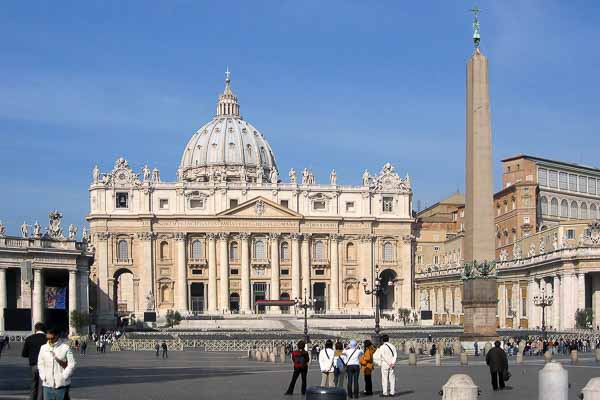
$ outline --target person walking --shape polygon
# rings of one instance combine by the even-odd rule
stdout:
[[[345,386],[346,368],[346,361],[345,357],[343,353],[344,347],[341,342],[336,342],[335,346],[334,359],[335,357],[334,364],[335,362],[334,371],[334,383],[335,387],[342,388]]]
[[[475,356],[479,356],[479,346],[477,341],[475,340],[473,345],[474,349]]]
[[[47,340],[45,331],[46,329],[43,323],[39,322],[34,325],[35,333],[27,337],[24,343],[21,356],[28,359],[32,375],[32,381],[29,399],[32,400],[42,400],[43,396],[43,391],[40,383],[39,370],[38,372],[37,362],[40,350],[43,345],[46,344]]]
[[[87,346],[87,342],[85,339],[83,342],[82,340],[81,347],[81,355],[85,356],[86,354]]]
[[[64,400],[69,398],[69,391],[71,380],[76,364],[72,351],[68,343],[59,338],[58,330],[52,328],[47,330],[47,343],[41,346],[37,362],[40,378],[43,388],[43,394],[44,400]]]
[[[304,395],[306,392],[306,379],[308,370],[308,366],[310,362],[310,357],[309,353],[305,349],[306,343],[301,339],[297,344],[297,350],[291,353],[293,365],[293,372],[292,379],[289,385],[287,391],[283,394],[292,396],[298,376],[301,376],[301,393]]]
[[[160,354],[160,345],[157,341],[155,345],[155,347],[156,357],[158,358]]]
[[[358,398],[359,392],[360,359],[364,352],[359,348],[356,340],[351,340],[347,349],[344,350],[344,354],[346,361],[347,368],[346,366],[348,381],[347,388],[348,398]]]
[[[508,371],[508,359],[505,351],[501,347],[500,341],[495,341],[494,346],[486,355],[486,363],[489,367],[491,376],[492,386],[494,391],[503,390],[508,387],[505,386],[504,373]]]
[[[163,359],[168,358],[168,349],[167,345],[165,341],[163,341],[161,345],[162,351],[162,357]]]
[[[364,340],[364,354],[360,359],[361,371],[364,377],[365,383],[365,389],[363,394],[367,396],[373,396],[372,381],[372,373],[374,366],[373,357],[375,350],[375,348],[370,340]]]
[[[381,338],[382,345],[377,349],[373,357],[375,364],[381,366],[382,382],[382,397],[393,397],[395,394],[395,366],[397,359],[397,350],[394,345],[389,342],[389,336],[384,334]]]
[[[332,340],[327,340],[325,344],[325,348],[320,351],[319,356],[319,363],[322,377],[321,380],[321,386],[326,387],[334,387],[334,371],[335,353],[333,349],[333,344]]]

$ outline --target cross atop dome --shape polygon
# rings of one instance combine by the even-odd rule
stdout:
[[[217,116],[223,116],[240,117],[239,108],[239,104],[237,98],[230,88],[231,76],[228,66],[225,73],[225,88],[223,94],[220,95],[217,106]]]

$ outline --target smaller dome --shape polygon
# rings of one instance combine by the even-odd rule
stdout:
[[[186,146],[181,161],[178,175],[180,179],[187,181],[198,181],[203,182],[215,180],[223,181],[270,182],[277,181],[278,175],[275,158],[270,146],[262,133],[240,116],[240,110],[237,97],[232,91],[230,85],[230,74],[227,70],[224,91],[219,97],[215,117],[209,122],[196,131]]]

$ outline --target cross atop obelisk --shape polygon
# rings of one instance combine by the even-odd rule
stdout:
[[[480,33],[479,14],[481,11],[477,5],[475,5],[470,11],[472,12],[474,17],[473,22],[473,40],[475,48],[478,48],[480,43]]]

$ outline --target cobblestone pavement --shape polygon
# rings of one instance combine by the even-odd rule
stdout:
[[[148,352],[131,352],[98,354],[94,351],[84,357],[77,355],[78,365],[72,385],[72,399],[180,399],[184,400],[241,399],[255,400],[290,398],[282,395],[289,381],[291,365],[251,362],[244,359],[241,353],[207,353],[192,351],[170,353],[168,359],[163,360]],[[397,399],[439,399],[439,390],[453,373],[468,373],[482,390],[480,399],[516,399],[537,398],[538,371],[543,365],[542,359],[526,357],[524,365],[514,365],[514,357],[510,361],[513,377],[509,383],[515,389],[504,392],[492,392],[488,371],[482,358],[471,359],[469,367],[460,367],[457,358],[444,358],[442,367],[435,367],[433,358],[420,358],[418,367],[410,367],[403,360],[396,369]],[[20,348],[13,344],[12,349],[3,353],[0,359],[0,399],[26,399],[29,382],[29,370],[24,359],[18,357]],[[579,365],[571,366],[567,360],[561,360],[569,372],[570,398],[575,398],[590,378],[600,376],[600,367],[594,362],[592,353],[581,355]],[[313,363],[309,373],[309,386],[320,383],[318,367]],[[379,371],[375,370],[374,387],[381,394]],[[302,398],[299,393],[291,398]]]

